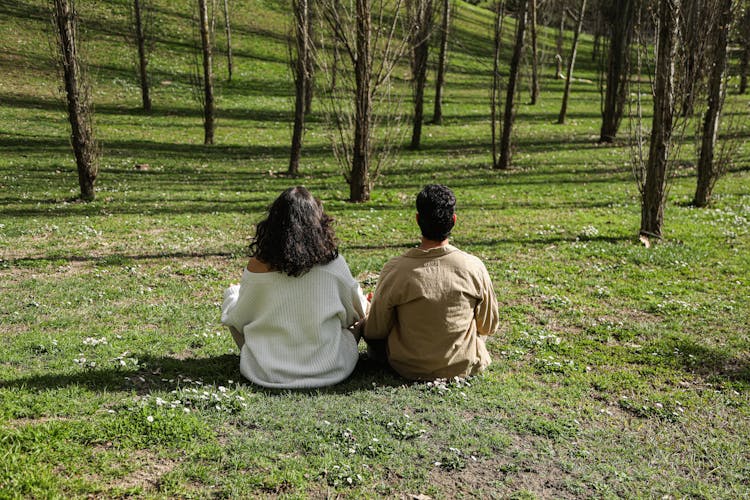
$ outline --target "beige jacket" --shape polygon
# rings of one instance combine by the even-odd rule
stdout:
[[[489,365],[491,360],[481,335],[490,335],[496,330],[499,322],[497,301],[489,275],[483,263],[477,258],[452,246],[448,245],[427,250],[412,249],[388,262],[383,268],[371,305],[364,333],[366,339],[387,339],[388,359],[392,367],[403,376],[410,379],[426,380],[476,374]]]

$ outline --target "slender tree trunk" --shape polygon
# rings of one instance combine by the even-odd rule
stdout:
[[[498,0],[495,5],[494,42],[493,69],[493,75],[490,99],[491,127],[491,138],[492,160],[493,168],[498,168],[498,127],[500,103],[501,98],[500,69],[500,59],[502,44],[502,36],[504,16],[504,4],[503,0]]]
[[[496,168],[505,170],[509,167],[511,159],[511,136],[513,121],[515,116],[514,101],[517,84],[520,71],[520,66],[527,19],[527,8],[528,4],[524,1],[520,12],[517,21],[515,46],[509,69],[509,76],[504,113],[503,128],[501,136],[500,149],[500,159]]]
[[[53,9],[53,20],[55,24],[60,65],[62,66],[69,122],[71,126],[71,142],[76,160],[80,190],[80,198],[85,201],[92,201],[95,197],[95,182],[98,172],[98,149],[94,138],[90,97],[79,58],[77,43],[76,13],[72,3],[68,0],[54,0]]]
[[[228,0],[224,0],[223,4],[224,6],[225,28],[226,37],[227,41],[227,48],[226,53],[227,59],[228,81],[232,81],[233,71],[233,62],[232,45],[231,28],[229,6]]]
[[[566,14],[565,13],[565,0],[560,0],[560,20],[556,40],[556,73],[555,75],[556,79],[563,79],[563,46]]]
[[[334,46],[332,47],[333,55],[331,66],[331,84],[330,91],[333,92],[337,89],[337,78],[339,67],[339,61],[340,55],[338,46],[336,41],[334,41]]]
[[[356,87],[355,92],[355,125],[353,147],[353,159],[350,180],[350,202],[362,202],[370,200],[370,181],[369,177],[370,163],[370,130],[372,118],[372,103],[371,84],[372,74],[370,41],[371,43],[371,0],[355,0],[356,16],[356,40],[355,49],[356,53],[355,70]]]
[[[410,149],[419,149],[421,142],[421,135],[424,113],[424,93],[426,82],[429,48],[429,37],[432,29],[433,9],[433,0],[411,0],[412,45],[412,70],[414,105],[414,111],[412,133]]]
[[[148,61],[146,49],[146,39],[142,16],[142,12],[140,0],[134,0],[133,6],[135,35],[137,47],[139,63],[139,72],[142,100],[142,104],[144,112],[150,112],[152,108],[151,100],[149,90],[149,86],[147,70]]]
[[[532,77],[530,99],[530,105],[536,105],[540,90],[538,64],[537,28],[537,0],[528,0],[529,2],[530,27],[532,60]]]
[[[722,0],[720,8],[721,10],[717,24],[714,28],[715,32],[712,57],[713,65],[710,69],[710,74],[708,84],[708,106],[705,113],[701,146],[698,164],[698,175],[696,191],[692,203],[699,208],[707,206],[711,198],[713,187],[721,172],[715,163],[714,158],[724,94],[724,77],[727,65],[727,50],[729,34],[732,22],[732,0]]]
[[[739,94],[743,95],[746,93],[748,85],[748,68],[750,60],[750,48],[744,46],[741,51],[740,70],[740,77]]]
[[[567,69],[567,74],[564,89],[562,104],[558,119],[558,124],[564,124],[565,122],[571,85],[573,77],[573,72],[576,59],[579,38],[582,28],[586,5],[586,0],[581,0],[581,5],[579,11],[576,27],[572,44],[570,57]]]
[[[594,28],[592,48],[592,61],[596,62],[600,56],[601,50],[602,24],[602,17],[601,13],[599,9],[595,9]]]
[[[445,79],[450,21],[450,16],[451,0],[443,0],[443,13],[441,27],[440,49],[437,67],[436,76],[435,97],[433,119],[433,123],[438,125],[442,123],[442,97]]]
[[[666,198],[667,171],[672,135],[675,106],[674,81],[679,8],[680,10],[680,0],[659,0],[658,23],[657,33],[658,37],[656,68],[654,87],[654,110],[645,179],[642,195],[642,207],[640,234],[647,237],[661,238]]]
[[[212,57],[209,22],[207,4],[206,0],[198,0],[200,20],[200,29],[203,57],[204,109],[204,144],[208,145],[214,143],[215,116],[215,104],[213,90]]]
[[[312,111],[312,104],[314,89],[314,82],[315,66],[312,54],[312,46],[314,38],[314,13],[313,4],[309,2],[307,9],[308,13],[307,26],[307,42],[306,49],[307,53],[306,57],[305,80],[305,90],[304,113],[308,116]]]
[[[606,75],[606,86],[602,112],[602,125],[600,133],[600,142],[612,143],[617,134],[622,118],[626,100],[627,80],[629,76],[630,60],[629,53],[633,27],[635,0],[614,0],[612,9],[608,14],[608,21],[610,33]]]
[[[296,177],[299,173],[299,164],[301,153],[305,121],[305,108],[308,77],[307,73],[309,52],[309,24],[310,18],[308,14],[309,5],[308,0],[293,0],[293,6],[295,25],[296,59],[294,63],[295,73],[295,108],[290,160],[288,168],[288,174]]]
[[[736,27],[738,42],[741,49],[740,56],[740,79],[739,94],[746,94],[748,83],[748,68],[750,61],[750,8],[746,8],[742,14],[737,20]]]

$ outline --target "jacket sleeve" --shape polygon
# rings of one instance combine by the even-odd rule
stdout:
[[[379,279],[378,284],[374,293],[364,331],[364,335],[365,339],[383,339],[387,337],[395,324],[395,299],[393,292],[395,288],[393,284],[395,274],[393,271],[393,266],[388,263],[382,270]]]
[[[492,335],[497,329],[499,325],[499,321],[498,304],[492,283],[486,267],[482,263],[480,271],[481,276],[480,280],[481,288],[480,294],[481,298],[475,309],[475,316],[477,328],[477,332],[481,335]]]

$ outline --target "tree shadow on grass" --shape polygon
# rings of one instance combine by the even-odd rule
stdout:
[[[669,341],[678,360],[686,370],[710,378],[741,383],[750,387],[750,356],[747,352],[737,354],[725,349],[704,345],[692,338],[674,338]]]
[[[94,368],[70,374],[48,373],[0,381],[0,390],[7,389],[30,390],[41,392],[75,386],[99,392],[126,391],[144,395],[153,392],[168,392],[198,381],[205,385],[228,386],[230,381],[238,382],[254,392],[263,393],[270,396],[288,393],[290,389],[269,389],[251,383],[241,375],[239,368],[239,355],[229,354],[201,358],[129,354],[138,361],[138,366],[133,368]],[[368,390],[375,386],[400,386],[410,383],[398,375],[389,367],[371,360],[362,353],[355,370],[347,379],[336,385],[311,389],[298,389],[293,392],[313,395],[318,393],[345,394]]]

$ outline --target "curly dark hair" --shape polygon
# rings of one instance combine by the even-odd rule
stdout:
[[[338,247],[333,228],[333,219],[324,213],[321,202],[313,197],[305,187],[297,186],[285,190],[269,207],[267,217],[257,224],[255,234],[249,246],[251,256],[270,266],[271,270],[283,272],[291,276],[301,276],[316,265],[328,263],[338,257]]]
[[[456,199],[452,191],[447,187],[443,185],[431,184],[424,187],[421,192],[417,195],[416,202],[417,211],[419,215],[418,222],[420,228],[423,236],[429,240],[438,241],[442,241],[448,238],[454,225],[453,216],[455,212],[456,203]]]

